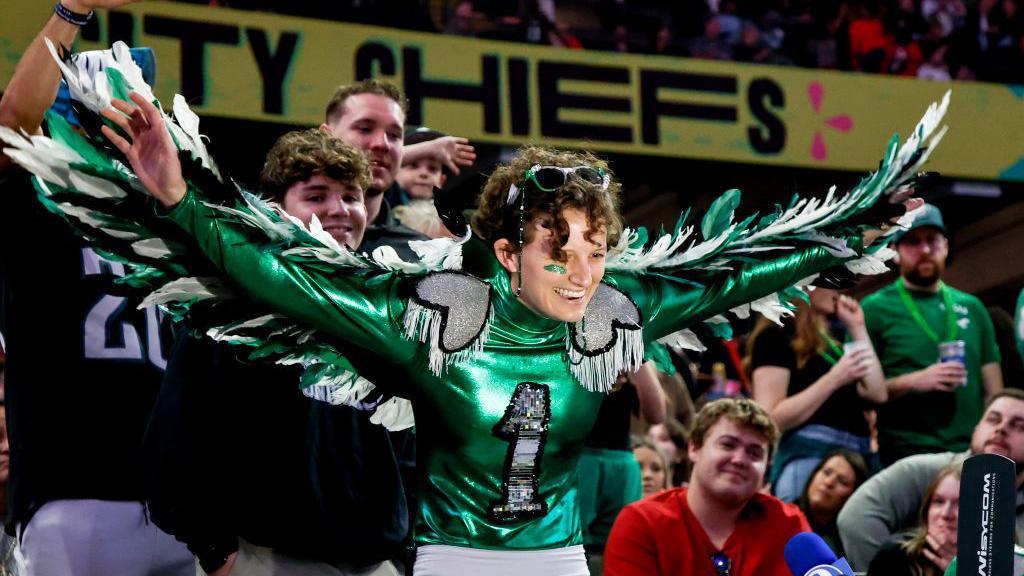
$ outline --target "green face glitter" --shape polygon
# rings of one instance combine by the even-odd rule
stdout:
[[[560,265],[554,264],[551,264],[544,266],[545,270],[561,275],[566,275],[566,269]]]

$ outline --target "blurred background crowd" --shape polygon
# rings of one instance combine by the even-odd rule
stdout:
[[[275,0],[193,0],[204,4],[451,34],[576,49],[662,55],[852,71],[943,80],[954,79],[1011,82],[1021,77],[1024,33],[1024,17],[1018,0],[681,0],[672,3],[653,0],[348,0],[340,2],[282,2]]]

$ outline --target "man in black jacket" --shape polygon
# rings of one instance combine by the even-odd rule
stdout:
[[[408,528],[406,507],[394,454],[385,428],[369,423],[369,414],[307,398],[299,391],[299,368],[246,363],[238,350],[182,334],[178,337],[147,433],[146,454],[149,462],[148,499],[153,521],[189,545],[206,574],[238,573],[253,576],[278,574],[319,575],[365,574],[388,576],[400,573],[392,560],[400,557]],[[284,135],[269,153],[261,179],[261,191],[292,215],[306,222],[315,214],[327,232],[351,248],[359,248],[367,222],[363,190],[369,183],[369,164],[362,155],[325,132],[312,130]]]

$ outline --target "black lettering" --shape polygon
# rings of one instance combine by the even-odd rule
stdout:
[[[108,13],[107,26],[107,43],[110,45],[120,40],[130,47],[135,46],[135,33],[134,18],[132,14],[127,12],[112,11]]]
[[[423,124],[423,101],[429,98],[481,103],[483,108],[483,126],[485,132],[497,134],[501,132],[500,97],[500,83],[498,57],[491,55],[486,55],[481,58],[481,83],[477,85],[423,79],[421,53],[418,48],[404,48],[402,52],[404,87],[409,103],[408,124]]]
[[[355,55],[355,73],[357,81],[372,78],[378,75],[394,76],[396,72],[396,66],[394,54],[388,46],[375,42],[369,42],[359,46]]]
[[[676,102],[666,102],[658,99],[658,89],[663,88],[730,95],[735,95],[738,91],[736,78],[732,76],[645,70],[641,70],[641,125],[642,139],[645,144],[656,145],[660,143],[659,119],[664,116],[708,121],[737,122],[737,110],[735,106]]]
[[[616,112],[631,112],[631,101],[627,98],[566,93],[559,91],[559,80],[579,80],[615,84],[629,84],[629,69],[622,67],[603,66],[539,61],[538,66],[538,90],[540,97],[540,112],[541,134],[550,137],[597,140],[607,142],[632,142],[632,127],[593,123],[564,122],[558,118],[561,109],[583,109],[591,111]]]
[[[176,38],[181,44],[180,70],[181,80],[181,94],[192,106],[201,106],[205,104],[206,90],[205,80],[207,75],[206,62],[206,45],[210,43],[237,46],[241,40],[238,26],[146,15],[143,22],[143,27],[146,34]]]
[[[294,32],[282,32],[278,41],[276,51],[271,52],[266,32],[261,29],[246,29],[246,35],[261,74],[263,87],[263,112],[270,114],[284,114],[284,82],[294,58],[295,51],[298,44],[299,34]]]
[[[92,42],[100,42],[101,31],[100,26],[99,17],[95,16],[89,20],[85,26],[81,28],[80,34],[81,40]],[[68,46],[68,47],[70,51],[70,46]]]
[[[530,130],[529,77],[529,61],[523,58],[509,58],[508,65],[509,107],[510,111],[511,129],[512,134],[517,136],[528,135]]]
[[[786,127],[780,118],[774,113],[774,109],[784,108],[785,104],[784,94],[780,86],[774,81],[768,78],[759,78],[751,81],[747,92],[748,104],[752,115],[760,122],[761,126],[753,125],[747,128],[748,137],[750,144],[754,150],[762,154],[774,154],[780,152],[786,145]]]

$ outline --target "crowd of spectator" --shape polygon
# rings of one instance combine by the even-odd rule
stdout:
[[[939,80],[951,79],[1017,83],[1024,79],[1024,19],[1019,0],[683,0],[672,2],[653,0],[465,0],[398,2],[391,0],[350,0],[338,3],[286,3],[275,0],[183,0],[221,6],[296,14],[305,16],[567,48],[679,56],[707,59],[844,70]]]
[[[698,573],[710,555],[721,574],[773,574],[789,574],[784,565],[773,565],[769,552],[800,531],[814,531],[835,551],[869,575],[946,575],[956,556],[961,466],[966,455],[997,453],[1019,463],[1024,456],[1024,397],[1015,378],[1002,387],[1000,359],[1018,355],[1013,342],[1000,347],[990,316],[977,299],[942,283],[948,251],[945,224],[937,207],[926,205],[912,225],[893,236],[900,278],[863,299],[863,309],[855,299],[827,288],[815,288],[806,301],[796,300],[796,313],[780,326],[761,318],[749,335],[738,336],[693,363],[677,348],[668,352],[676,361],[657,364],[658,369],[692,371],[692,378],[661,379],[667,397],[693,397],[690,415],[680,415],[673,400],[665,422],[637,422],[634,429],[648,438],[634,437],[634,455],[643,478],[643,499],[623,507],[606,542],[587,548],[603,555],[604,575],[623,576],[646,574]],[[962,353],[954,362],[935,359],[944,341],[957,340]],[[688,474],[665,473],[681,453]],[[744,339],[747,359],[738,363],[733,352]],[[735,378],[733,386],[717,380]]]
[[[625,375],[604,399],[580,466],[580,519],[594,574],[697,573],[709,560],[720,575],[777,574],[781,547],[796,532],[812,529],[870,573],[893,574],[913,564],[910,573],[941,574],[954,560],[959,469],[963,456],[986,452],[1002,454],[1024,465],[1024,392],[1003,390],[1000,359],[1017,351],[998,345],[990,317],[979,300],[942,283],[949,246],[941,213],[929,205],[912,225],[893,239],[900,277],[859,304],[850,296],[819,287],[782,328],[761,321],[749,341],[747,362],[739,361],[736,343],[726,343],[729,370],[709,352],[704,370],[682,350],[653,346],[641,372]],[[984,54],[1020,52],[1015,0],[966,6],[958,2],[901,2],[896,6],[867,2],[745,4],[734,0],[643,9],[624,0],[600,3],[603,28],[614,49],[826,67],[847,64],[858,71],[921,74],[940,46],[949,77],[948,55],[971,53],[954,44],[972,36],[972,14],[979,14],[978,47]],[[450,173],[473,164],[475,152],[466,140],[430,130],[404,130],[403,96],[373,82],[340,90],[328,105],[326,128],[298,134],[318,147],[347,145],[373,155],[371,195],[348,195],[339,210],[356,216],[322,215],[353,223],[334,227],[337,241],[407,250],[410,238],[448,236],[431,201]],[[200,361],[177,348],[157,393],[140,400],[134,410],[158,406],[172,432],[156,467],[172,465],[171,452],[187,448],[186,460],[171,471],[188,475],[205,468],[179,431],[195,424],[222,423],[216,416],[200,420],[182,407],[197,399],[184,391],[198,384],[207,392],[231,382],[219,374],[216,350]],[[520,3],[514,12],[500,14],[499,3],[459,2],[449,23],[452,32],[577,47],[588,43],[558,20],[551,0]],[[262,468],[264,451],[301,456],[298,465],[281,467],[286,472],[302,468],[302,449],[319,452],[323,446],[304,433],[330,421],[332,431],[345,425],[335,406],[308,411],[307,399],[282,386],[278,390],[297,404],[293,444],[272,445],[285,439],[254,413],[284,418],[288,405],[269,396],[257,398],[264,411],[240,410],[248,422],[227,420],[228,407],[211,402],[208,407],[227,422],[228,437],[251,426],[270,437],[253,443],[248,461]],[[228,544],[204,541],[216,535],[176,533],[184,506],[158,493],[137,511],[191,546],[176,562],[191,574],[193,554],[206,574],[223,574],[247,547],[245,530],[227,530]],[[371,514],[387,512],[363,481],[391,492],[395,525],[389,547],[369,561],[404,555],[406,512],[398,481],[400,461],[387,461],[395,485],[386,486],[375,473],[349,481],[364,532]],[[313,540],[290,527],[303,522],[272,522],[278,547],[289,553]],[[370,467],[345,461],[356,449],[331,446],[322,460],[341,477]],[[265,490],[250,494],[229,485],[222,489],[264,520],[273,519],[272,506],[253,507]],[[4,359],[0,345],[0,493],[5,488]],[[970,67],[965,58],[951,75],[1000,73],[997,65]],[[225,388],[231,405],[254,388],[255,377],[238,377],[246,392]],[[377,428],[341,434],[368,447],[371,432],[390,445]],[[324,512],[329,524],[347,516],[316,502],[309,516]],[[321,553],[356,536],[334,537],[324,529]],[[289,181],[278,199],[287,212],[292,206],[287,195],[305,191]],[[159,470],[171,489],[187,488],[186,480]],[[891,538],[899,529],[912,528],[915,514],[922,520],[908,539]],[[149,441],[159,441],[160,419],[148,423]],[[284,139],[275,152],[294,153],[299,144]],[[20,531],[41,506],[13,520]],[[959,357],[943,357],[945,346],[959,343]],[[214,449],[213,432],[193,434]],[[258,470],[237,481],[254,486]],[[208,455],[215,464],[232,447]],[[292,215],[311,217],[298,202]],[[342,484],[335,477],[312,490]],[[33,409],[52,411],[53,402],[39,403]],[[215,484],[202,477],[199,488],[209,490]],[[366,563],[330,557],[329,563]],[[39,495],[44,503],[68,499]],[[28,418],[23,396],[19,420]],[[888,513],[884,527],[870,524]],[[299,510],[279,496],[289,513]],[[187,367],[202,374],[178,374]]]

